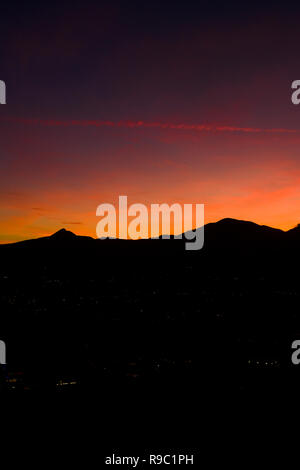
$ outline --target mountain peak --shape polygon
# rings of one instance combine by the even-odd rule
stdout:
[[[58,231],[51,235],[51,237],[56,238],[73,238],[77,236],[73,233],[74,232],[69,231],[64,228],[63,228],[59,230]]]
[[[224,218],[216,222],[215,223],[219,225],[236,225],[234,226],[241,225],[251,225],[253,226],[258,225],[253,222],[245,220],[239,219],[230,218],[228,217],[229,218]]]

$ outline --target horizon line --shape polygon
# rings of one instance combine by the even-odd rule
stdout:
[[[223,221],[231,221],[249,223],[255,225],[259,227],[265,227],[271,229],[276,230],[283,233],[286,233],[298,227],[300,224],[297,224],[293,227],[287,230],[263,224],[259,224],[250,220],[232,218],[230,217],[225,217],[213,222],[209,222],[200,227],[198,227],[187,232],[182,232],[176,235],[174,234],[161,234],[156,237],[147,237],[136,239],[127,238],[111,237],[103,238],[102,240],[108,239],[111,240],[136,241],[143,240],[156,240],[162,237],[167,236],[174,237],[178,237],[178,239],[186,233],[198,230],[208,225],[212,225],[217,224]],[[33,238],[27,238],[19,240],[6,241],[2,242],[0,241],[0,246],[9,245],[15,244],[28,241],[37,240],[43,238],[48,238],[60,232],[65,231],[72,234],[77,237],[83,237],[90,238],[94,240],[100,240],[101,238],[94,237],[89,235],[79,235],[68,229],[63,227],[48,235],[40,236]]]

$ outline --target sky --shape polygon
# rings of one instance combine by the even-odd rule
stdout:
[[[96,237],[96,207],[103,203],[118,204],[119,195],[128,195],[128,204],[181,203],[205,204],[205,223],[228,217],[247,220],[288,230],[300,222],[300,107],[291,102],[291,83],[300,78],[299,55],[299,9],[291,2],[271,2],[143,1],[10,2],[0,7],[0,79],[6,81],[7,103],[0,106],[0,244],[48,235],[64,227],[78,234]]]

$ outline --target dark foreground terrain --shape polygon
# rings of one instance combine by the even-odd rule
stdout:
[[[198,252],[184,251],[184,240],[146,240],[140,241],[102,240],[80,237],[63,230],[50,237],[0,247],[0,282],[1,338],[7,344],[7,366],[2,368],[1,387],[5,392],[50,391],[101,396],[104,412],[111,416],[112,410],[125,409],[131,416],[134,411],[142,416],[157,405],[161,411],[174,406],[174,413],[195,414],[200,406],[229,398],[235,400],[269,400],[271,396],[291,396],[300,392],[300,367],[292,364],[292,342],[300,337],[300,273],[300,228],[285,232],[245,222],[225,219],[217,223],[205,226],[205,247]]]

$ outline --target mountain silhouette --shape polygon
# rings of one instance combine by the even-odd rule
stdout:
[[[209,223],[204,226],[205,240],[205,245],[218,244],[223,245],[228,242],[231,244],[247,242],[253,243],[264,242],[280,242],[286,240],[300,240],[300,224],[296,227],[285,232],[281,230],[264,225],[260,225],[253,222],[229,218],[224,218],[217,222],[213,223]],[[158,241],[163,241],[165,246],[168,239],[162,239],[161,236],[154,239],[128,240],[120,239],[111,239],[101,240],[86,236],[79,236],[63,227],[52,235],[13,243],[0,245],[0,249],[6,246],[23,246],[35,244],[59,242],[61,244],[67,244],[71,242],[78,242],[90,244],[94,242],[94,245],[100,246],[100,242],[106,247],[116,247],[120,245],[125,248],[132,248],[133,244],[146,246],[154,243],[158,248]],[[185,233],[180,236],[170,235],[170,241],[185,239]],[[194,231],[204,230],[199,228]]]
[[[10,346],[9,366],[24,372],[28,386],[45,388],[68,381],[79,383],[85,390],[105,390],[108,402],[113,390],[129,391],[133,383],[145,383],[144,396],[151,396],[151,386],[159,381],[161,390],[169,386],[169,393],[173,393],[175,389],[183,393],[195,390],[195,407],[198,402],[198,394],[206,386],[209,393],[237,393],[241,388],[256,389],[260,393],[269,386],[260,373],[263,366],[269,368],[275,382],[270,381],[270,387],[284,388],[286,375],[290,370],[290,344],[300,333],[299,297],[300,226],[286,232],[247,221],[226,218],[206,225],[204,231],[204,247],[198,251],[185,251],[185,238],[129,240],[110,239],[102,240],[77,235],[63,228],[50,236],[0,246],[0,302],[2,337]],[[300,385],[296,375],[289,375],[289,380]]]
[[[281,230],[247,221],[226,218],[214,223],[207,223],[204,228],[204,246],[201,250],[191,251],[186,250],[186,242],[190,242],[183,233],[181,238],[175,235],[169,238],[143,239],[138,240],[108,239],[102,240],[86,236],[79,236],[64,228],[49,236],[4,245],[0,245],[0,254],[3,267],[8,266],[12,269],[20,264],[30,269],[39,269],[42,264],[54,266],[62,270],[74,268],[83,270],[96,269],[97,265],[105,263],[111,259],[118,267],[122,260],[132,256],[140,266],[144,258],[149,263],[160,263],[164,257],[178,259],[183,256],[187,257],[204,258],[211,261],[214,265],[229,264],[240,263],[242,259],[246,259],[245,263],[253,264],[256,259],[256,264],[265,264],[265,269],[271,269],[277,259],[278,264],[284,262],[284,257],[294,257],[299,250],[298,245],[300,241],[300,227],[285,232]]]
[[[53,235],[50,236],[53,238],[59,239],[63,239],[67,240],[76,236],[73,232],[69,231],[64,228],[61,229],[53,234]]]

